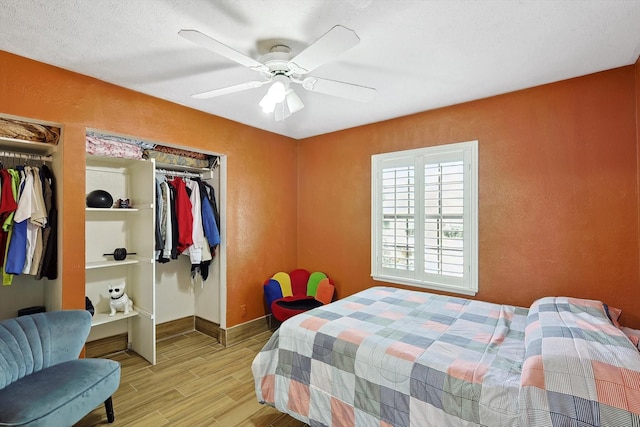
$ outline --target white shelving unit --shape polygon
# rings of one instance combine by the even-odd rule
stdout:
[[[92,302],[95,308],[90,339],[94,336],[102,337],[127,332],[129,347],[155,365],[155,268],[154,254],[155,218],[155,165],[153,160],[136,160],[87,155],[86,160],[86,194],[97,189],[108,191],[115,200],[129,198],[132,208],[86,208],[85,223],[85,235],[86,245],[85,258],[86,294]],[[109,316],[110,309],[108,287],[125,282],[127,294],[134,304],[134,310],[126,315],[118,311],[114,317]],[[125,260],[117,261],[110,255],[116,248],[126,248],[128,254]]]

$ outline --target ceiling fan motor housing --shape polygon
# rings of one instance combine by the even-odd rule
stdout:
[[[273,47],[271,52],[263,56],[258,60],[267,66],[269,71],[263,73],[267,79],[280,74],[283,75],[290,75],[290,69],[289,65],[290,55],[290,50],[287,46],[280,45]],[[272,51],[276,48],[284,50]]]

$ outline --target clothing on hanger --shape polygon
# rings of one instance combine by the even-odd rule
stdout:
[[[213,187],[198,177],[189,177],[184,179],[180,176],[173,175],[170,171],[160,170],[156,172],[156,194],[157,198],[156,227],[156,260],[160,263],[165,263],[177,258],[181,254],[190,257],[192,282],[200,277],[204,282],[208,277],[209,268],[216,249],[220,243],[219,215]],[[189,173],[178,173],[183,176]]]
[[[0,222],[2,226],[0,230],[0,263],[2,267],[3,285],[11,285],[14,275],[28,274],[40,279],[44,277],[51,279],[57,278],[57,213],[55,197],[55,180],[51,170],[47,165],[37,166],[32,162],[32,156],[26,156],[29,164],[0,169]],[[8,162],[2,160],[2,165],[6,166]],[[0,153],[0,157],[7,154]]]

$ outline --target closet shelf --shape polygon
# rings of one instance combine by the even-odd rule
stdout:
[[[156,162],[156,174],[162,174],[170,176],[193,177],[197,177],[203,179],[213,179],[213,170],[208,168],[199,168],[180,165],[168,164],[161,164]]]
[[[102,268],[117,267],[125,265],[137,264],[141,261],[132,257],[128,257],[127,259],[120,261],[111,260],[97,261],[87,262],[85,268],[87,270]]]
[[[4,149],[26,154],[31,154],[50,155],[56,152],[57,148],[56,145],[13,138],[0,136],[0,146]]]
[[[156,169],[164,169],[172,171],[184,171],[198,173],[206,174],[211,172],[211,169],[207,168],[200,168],[183,165],[160,163],[156,161]]]
[[[90,171],[102,170],[103,171],[110,169],[114,173],[121,173],[126,172],[127,168],[142,163],[149,163],[149,160],[141,159],[126,158],[106,156],[86,154],[87,163],[86,169]]]
[[[86,211],[89,212],[138,212],[140,208],[88,208],[87,206]]]
[[[95,313],[92,319],[92,327],[101,325],[121,320],[133,317],[136,317],[140,314],[136,311],[132,310],[126,315],[122,312],[118,312],[112,317],[109,316],[109,313]]]

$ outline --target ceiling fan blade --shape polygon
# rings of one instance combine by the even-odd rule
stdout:
[[[268,67],[265,65],[208,36],[196,30],[183,30],[178,31],[178,35],[188,40],[212,51],[244,66],[260,72],[261,71],[268,72]]]
[[[304,88],[310,91],[322,93],[334,96],[361,102],[368,102],[372,100],[376,93],[376,89],[364,86],[343,82],[313,77],[308,77],[301,81],[291,80],[297,83],[301,83]]]
[[[260,87],[270,81],[266,80],[264,81],[252,81],[240,84],[222,88],[196,94],[192,95],[193,98],[202,99],[207,99],[219,96],[242,91]]]
[[[290,61],[289,66],[290,70],[296,74],[305,74],[313,70],[360,43],[360,40],[356,33],[352,30],[340,25],[336,25],[318,39]]]

